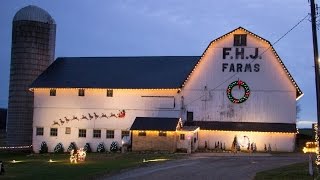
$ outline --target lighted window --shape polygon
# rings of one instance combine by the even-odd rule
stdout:
[[[180,140],[185,140],[185,134],[180,134]]]
[[[107,92],[107,97],[113,97],[113,90],[112,89],[108,89]]]
[[[58,134],[58,129],[56,128],[51,128],[50,131],[50,136],[57,136]]]
[[[166,137],[167,135],[166,131],[159,131],[159,136],[161,136]]]
[[[138,134],[138,136],[146,136],[146,131],[139,131]]]
[[[65,134],[71,134],[71,128],[70,127],[66,127],[65,132]]]
[[[246,46],[247,42],[247,35],[245,34],[234,34],[234,46]]]
[[[50,89],[50,96],[56,96],[56,89]]]
[[[43,136],[44,132],[44,128],[42,127],[37,127],[36,130],[36,136]]]
[[[114,130],[106,130],[106,138],[109,139],[113,139],[114,137]]]
[[[122,130],[121,134],[121,138],[123,138],[125,136],[130,136],[130,131],[124,130]]]
[[[86,129],[79,129],[79,137],[84,137],[85,139],[86,135]]]
[[[85,96],[85,89],[79,89],[78,92],[78,96]]]
[[[93,138],[101,138],[101,130],[93,130]]]

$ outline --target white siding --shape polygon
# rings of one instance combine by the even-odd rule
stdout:
[[[67,148],[71,142],[76,142],[78,147],[83,147],[85,143],[89,142],[94,152],[99,142],[104,142],[108,150],[112,141],[117,141],[121,146],[121,130],[129,130],[135,118],[139,116],[142,117],[179,117],[180,113],[180,109],[174,106],[175,97],[177,94],[177,90],[114,90],[113,97],[106,97],[106,90],[86,89],[84,97],[79,97],[77,89],[57,89],[56,96],[49,96],[49,89],[35,89],[34,93],[35,97],[34,102],[34,120],[33,125],[34,129],[33,144],[35,152],[38,152],[41,141],[46,141],[51,152],[59,141]],[[115,139],[106,139],[106,129],[111,130],[115,130]],[[87,129],[87,138],[78,138],[78,129]],[[93,138],[93,129],[102,129],[101,138]],[[50,127],[58,128],[58,137],[50,137]],[[44,136],[36,136],[36,127],[44,127]],[[110,117],[111,113],[116,115],[123,110],[125,110],[125,117],[121,118]],[[65,134],[65,127],[71,127],[71,134]],[[80,120],[70,120],[67,124],[65,118],[72,119],[74,115]],[[103,112],[109,118],[100,118]],[[151,101],[152,97],[156,97],[157,101]],[[84,115],[89,119],[80,119]],[[60,125],[53,125],[55,120]],[[60,119],[65,122],[62,126]],[[90,120],[89,114],[93,118]],[[96,119],[95,114],[99,116]],[[164,95],[164,98],[159,97]]]
[[[260,66],[260,72],[241,72],[237,73],[226,71],[222,73],[222,63],[238,63],[243,64],[250,63],[252,59],[222,59],[222,51],[223,47],[232,47],[231,55],[234,55],[233,39],[233,35],[228,36],[210,46],[197,67],[187,82],[181,93],[184,97],[184,101],[187,111],[194,111],[194,120],[209,121],[223,121],[246,122],[259,122],[282,123],[296,123],[296,113],[295,109],[296,103],[296,91],[290,80],[278,61],[271,49],[264,51],[268,48],[268,44],[248,34],[246,47],[244,47],[246,57],[254,52],[254,48],[258,47],[260,52],[265,51],[261,59],[256,59],[253,63],[258,63]],[[241,104],[235,104],[230,102],[226,94],[226,89],[230,83],[239,79],[247,83],[251,91],[249,99]],[[206,102],[203,97],[205,94],[204,89],[205,85],[211,94],[207,96]],[[244,33],[238,30],[236,33]],[[237,86],[234,91],[236,94]]]

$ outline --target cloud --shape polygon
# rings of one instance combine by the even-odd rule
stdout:
[[[297,128],[312,128],[312,124],[317,123],[315,121],[301,120],[299,121],[297,121]]]

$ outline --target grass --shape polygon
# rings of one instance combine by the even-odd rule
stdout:
[[[311,180],[314,178],[313,177],[309,175],[308,164],[308,162],[304,162],[306,163],[299,163],[286,166],[279,168],[266,171],[263,171],[256,174],[255,179],[256,180],[301,180]],[[314,167],[314,174],[316,172]]]
[[[147,154],[131,153],[122,154],[118,153],[111,154],[101,153],[89,153],[85,162],[81,162],[76,164],[70,164],[69,159],[69,154],[46,154],[42,155],[36,154],[30,155],[13,153],[0,153],[0,160],[4,161],[5,169],[5,175],[0,176],[0,179],[71,179],[90,179],[118,172],[124,169],[135,167],[148,164],[143,162],[143,159],[149,160],[152,159],[175,159],[180,157],[174,154],[157,154],[149,153]],[[54,162],[50,163],[48,159],[52,159]],[[12,159],[16,161],[16,163],[12,163]]]

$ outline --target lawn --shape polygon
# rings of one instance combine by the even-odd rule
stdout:
[[[175,159],[181,157],[181,155],[171,154],[162,154],[148,153],[144,154],[134,153],[128,153],[124,154],[118,153],[89,153],[85,162],[81,162],[76,164],[71,164],[69,160],[69,154],[34,154],[0,153],[0,159],[5,163],[5,175],[0,176],[0,179],[71,179],[75,179],[79,178],[82,179],[93,178],[118,172],[124,169],[146,165],[150,163],[156,163],[154,162],[143,162],[144,158],[146,161],[156,159]],[[48,162],[50,158],[54,162]],[[14,159],[16,163],[12,163]]]
[[[269,179],[276,180],[311,180],[314,178],[313,177],[309,175],[308,167],[308,163],[307,162],[305,163],[299,163],[286,166],[279,168],[261,172],[257,173],[255,177],[255,180],[271,180]]]

